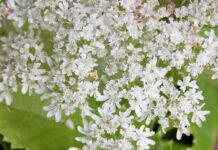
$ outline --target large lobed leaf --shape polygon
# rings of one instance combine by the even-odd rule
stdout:
[[[13,104],[9,107],[4,104],[0,103],[0,133],[4,135],[4,140],[10,142],[12,148],[25,148],[29,150],[66,150],[72,145],[76,146],[80,145],[74,141],[74,137],[78,134],[74,131],[73,131],[66,127],[64,123],[57,123],[53,120],[46,117],[46,113],[42,109],[43,105],[47,102],[42,101],[36,96],[31,96],[16,94],[14,96],[14,100]]]

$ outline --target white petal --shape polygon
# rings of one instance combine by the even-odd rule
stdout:
[[[136,114],[139,118],[141,115],[141,109],[138,104],[137,106],[136,104],[135,109]]]
[[[56,122],[60,122],[61,120],[61,113],[59,109],[55,112],[55,120]]]
[[[22,90],[22,92],[21,90],[22,94],[26,94],[28,90],[28,84],[27,83],[23,83]]]
[[[182,134],[180,130],[181,129],[177,129],[177,133],[176,136],[177,140],[180,140],[182,138]]]
[[[0,83],[0,91],[3,91],[5,89],[4,84]]]
[[[74,129],[74,124],[71,119],[67,119],[66,123],[65,123],[67,127],[71,128],[69,129]]]
[[[78,150],[80,149],[75,147],[71,147],[67,150]]]
[[[53,111],[49,111],[47,114],[47,117],[50,118],[54,115]]]
[[[7,3],[8,7],[13,8],[17,7],[15,5],[15,4],[14,0],[8,0]]]
[[[10,94],[9,93],[5,93],[5,96],[6,104],[9,105],[12,103],[12,98]]]

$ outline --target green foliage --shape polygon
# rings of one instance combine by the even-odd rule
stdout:
[[[14,96],[14,100],[13,104],[9,107],[4,104],[0,103],[0,133],[4,135],[4,141],[7,141],[11,143],[11,148],[25,148],[31,150],[67,150],[71,145],[77,146],[81,145],[74,140],[74,136],[78,136],[78,133],[67,128],[64,123],[57,123],[53,120],[46,117],[46,113],[42,109],[43,105],[47,102],[42,101],[41,102],[37,96],[31,96],[16,94]]]
[[[212,80],[210,79],[211,75],[212,74],[208,72],[204,72],[198,79],[199,85],[202,91],[203,91],[203,95],[205,98],[205,104],[204,108],[207,110],[210,110],[210,114],[206,116],[206,121],[204,122],[202,127],[200,128],[196,126],[192,126],[191,131],[193,133],[194,137],[194,145],[192,149],[195,150],[208,150],[212,149],[212,148],[215,143],[216,138],[218,135],[218,116],[217,118],[218,112],[218,108],[217,110],[218,102],[218,81],[216,80]]]

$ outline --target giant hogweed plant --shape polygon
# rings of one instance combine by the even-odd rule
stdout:
[[[204,109],[204,97],[197,81],[198,77],[206,70],[211,72],[210,76],[215,82],[218,77],[218,43],[216,35],[216,30],[218,23],[218,1],[214,0],[177,0],[173,1],[143,0],[17,0],[6,0],[0,2],[0,101],[2,101],[0,118],[6,118],[0,125],[0,130],[13,147],[18,147],[37,150],[66,148],[90,150],[101,149],[114,149],[121,150],[136,149],[141,150],[153,148],[160,142],[157,135],[166,133],[169,129],[177,128],[176,137],[179,141],[183,135],[190,136],[190,128],[196,125],[201,127],[206,115],[211,112]],[[32,131],[42,141],[38,143],[29,137]],[[161,128],[157,133],[153,131],[154,124],[158,124]],[[11,131],[12,127],[21,121],[21,126]],[[57,123],[44,117],[45,110],[48,118],[52,117]],[[48,136],[39,136],[44,132],[48,132]],[[21,137],[16,137],[16,133],[21,134]],[[8,126],[8,120],[13,120]],[[58,143],[48,143],[54,140]],[[25,128],[31,128],[31,132]],[[45,143],[48,147],[42,147]],[[4,130],[5,126],[10,129]]]

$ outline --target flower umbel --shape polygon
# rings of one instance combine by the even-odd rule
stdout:
[[[141,150],[149,148],[156,143],[149,138],[156,133],[149,127],[156,121],[161,125],[163,133],[171,125],[177,129],[177,139],[181,139],[182,134],[190,135],[189,126],[194,122],[200,127],[209,111],[202,110],[204,97],[195,79],[206,69],[213,71],[212,79],[218,79],[218,49],[217,38],[213,29],[218,25],[218,1],[210,0],[200,1],[194,0],[185,6],[179,7],[172,3],[162,7],[158,0],[63,0],[7,0],[0,3],[0,29],[9,31],[0,37],[0,101],[5,101],[8,106],[12,103],[12,94],[19,91],[32,95],[33,93],[41,95],[41,99],[49,101],[50,105],[44,107],[48,117],[55,117],[56,122],[60,121],[63,115],[68,117],[79,111],[84,125],[75,127],[73,121],[68,121],[67,125],[79,131],[83,135],[75,138],[83,144],[83,149],[115,149],[126,150],[135,148]],[[212,30],[206,32],[201,37],[199,33],[203,27],[209,24]]]

